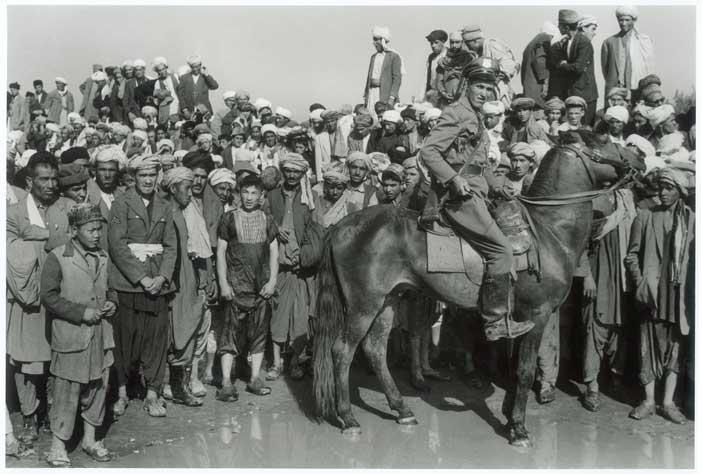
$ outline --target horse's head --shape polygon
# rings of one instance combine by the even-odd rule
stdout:
[[[594,189],[607,187],[628,173],[633,176],[639,171],[645,170],[645,163],[637,154],[626,148],[611,142],[607,138],[588,130],[577,130],[561,133],[559,137],[559,144],[579,151],[584,164],[588,171]]]

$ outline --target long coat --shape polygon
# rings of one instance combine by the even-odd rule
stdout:
[[[586,36],[579,32],[575,34],[569,55],[567,51],[567,41],[564,40],[551,46],[548,65],[550,74],[548,96],[557,96],[563,100],[570,96],[579,96],[587,102],[592,102],[598,98],[598,94],[594,70],[594,50],[591,42]],[[564,65],[559,65],[563,60],[568,62]]]
[[[132,293],[144,292],[139,282],[145,277],[164,276],[170,285],[164,287],[162,294],[173,291],[174,287],[172,280],[177,256],[177,240],[174,226],[171,205],[156,193],[153,198],[150,220],[145,205],[135,189],[131,188],[112,203],[109,220],[108,233],[108,247],[112,264],[109,270],[109,286],[117,291]],[[162,244],[164,253],[148,258],[143,262],[136,258],[128,246],[132,243]]]
[[[9,287],[13,288],[13,284],[20,283],[25,290],[31,285],[36,285],[38,290],[40,276],[48,252],[66,243],[70,237],[65,201],[59,200],[46,209],[46,228],[42,228],[30,223],[27,205],[27,194],[15,204],[7,207],[6,249]],[[38,294],[31,301],[26,298],[26,292],[19,292],[8,291],[6,320],[7,326],[7,353],[15,360],[25,362],[49,361],[51,356],[49,341],[49,331],[44,307],[39,304]],[[31,274],[17,275],[9,269],[21,266],[25,268],[33,267]],[[9,282],[10,278],[15,278],[15,282]]]
[[[623,47],[622,39],[625,33],[620,32],[604,40],[601,49],[601,65],[605,83],[605,96],[614,87],[620,86],[619,75],[620,69],[626,68],[626,64],[621,64],[620,59],[620,54],[626,58],[627,51],[621,51]],[[645,48],[649,50],[650,57],[648,57],[649,62],[644,62],[645,70],[638,72],[643,75],[653,72],[653,63],[652,50],[653,46],[650,38],[634,29],[630,34],[637,35],[639,40]],[[631,89],[636,89],[640,78],[632,77],[632,71],[628,70],[625,79],[626,84],[621,84],[621,87],[625,87]]]
[[[682,247],[685,249],[680,267],[680,287],[676,290],[670,279],[669,267],[671,258],[670,251],[670,231],[667,236],[664,225],[667,213],[662,207],[658,206],[651,209],[640,209],[632,225],[628,251],[625,260],[625,265],[634,285],[634,296],[637,303],[651,311],[653,319],[666,321],[677,324],[682,334],[686,335],[690,329],[685,308],[685,289],[690,256],[689,251],[694,235],[694,214],[688,206],[684,206],[683,212],[687,225],[688,235]]]
[[[141,81],[139,81],[135,78],[130,78],[125,85],[125,90],[123,98],[123,106],[125,110],[125,115],[128,117],[130,113],[137,117],[141,117],[141,108],[144,104],[144,100],[139,87],[149,80],[143,77]]]
[[[199,281],[198,274],[188,253],[188,229],[182,211],[175,202],[172,202],[173,224],[177,238],[178,250],[173,280],[177,287],[172,303],[171,320],[171,325],[174,347],[179,350],[185,347],[192,337],[202,320],[204,313],[204,296],[198,294]]]
[[[45,105],[45,109],[47,110],[48,120],[58,124],[60,123],[61,113],[63,108],[62,103],[62,98],[57,89],[48,93]],[[73,112],[75,108],[75,104],[73,95],[70,91],[66,91],[65,98],[66,96],[67,114]]]
[[[521,71],[521,81],[524,95],[538,101],[542,99],[543,84],[549,78],[548,61],[552,36],[546,33],[539,33],[532,39],[523,51]]]
[[[393,51],[386,50],[381,69],[380,79],[379,80],[380,84],[379,99],[382,102],[388,102],[390,96],[395,97],[396,101],[399,101],[399,90],[402,82],[401,63],[401,59],[399,55]],[[371,57],[368,70],[367,79],[364,90],[364,99],[368,101],[373,66],[375,58],[378,53],[374,53]]]
[[[80,86],[80,90],[83,95],[81,106],[79,111],[83,116],[86,121],[94,120],[98,121],[98,111],[94,104],[95,99],[102,92],[95,87],[95,83],[91,78],[87,78]]]
[[[211,114],[213,110],[209,97],[209,91],[218,89],[219,86],[216,80],[210,75],[200,74],[196,83],[194,83],[192,73],[187,73],[180,77],[179,94],[181,98],[180,108],[188,107],[192,111],[199,104],[204,104]]]
[[[87,181],[87,185],[86,202],[99,206],[101,214],[105,221],[105,223],[109,223],[109,218],[110,210],[102,199],[101,191],[94,178]],[[108,247],[108,228],[105,224],[100,241],[101,248],[107,251]],[[118,187],[113,193],[115,200],[124,194],[124,190]]]

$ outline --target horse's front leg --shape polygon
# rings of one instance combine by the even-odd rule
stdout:
[[[518,359],[516,373],[516,387],[513,388],[514,392],[513,397],[510,397],[511,407],[507,407],[509,415],[509,441],[511,445],[523,447],[530,447],[531,443],[528,432],[525,426],[525,416],[529,393],[534,381],[538,351],[547,317],[551,312],[540,309],[532,313],[532,320],[535,324],[534,328],[518,341]]]

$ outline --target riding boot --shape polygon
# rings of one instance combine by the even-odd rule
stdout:
[[[172,395],[172,400],[174,403],[192,407],[197,407],[202,405],[202,401],[193,396],[188,389],[185,379],[185,368],[182,366],[170,366],[170,384]]]
[[[511,277],[511,273],[506,273],[495,275],[486,275],[483,281],[481,288],[480,308],[482,318],[484,322],[484,332],[488,341],[495,341],[502,338],[516,338],[530,331],[533,327],[534,323],[530,321],[518,322],[510,319]]]

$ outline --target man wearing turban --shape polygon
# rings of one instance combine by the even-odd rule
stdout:
[[[440,59],[437,66],[436,89],[439,96],[438,107],[442,107],[457,100],[462,92],[465,83],[462,72],[471,61],[477,57],[475,53],[467,48],[463,41],[462,31],[454,31],[449,36],[449,46],[444,57]]]
[[[389,152],[399,146],[404,146],[404,141],[400,129],[400,125],[403,121],[400,113],[395,110],[388,110],[381,115],[381,128],[372,132],[368,144],[367,150],[369,153],[378,152],[389,154]]]
[[[158,124],[174,123],[178,120],[181,109],[186,107],[183,103],[184,100],[181,94],[183,90],[177,77],[173,74],[169,72],[169,67],[165,58],[161,57],[154,58],[153,70],[157,73],[157,78],[149,82],[149,86],[143,86],[149,88],[154,101],[158,109]]]
[[[357,151],[362,152],[366,151],[374,123],[372,115],[368,114],[356,114],[353,118],[351,130],[348,136],[347,143],[348,152],[351,153]]]
[[[618,144],[624,146],[625,142],[623,134],[625,126],[629,123],[629,113],[626,107],[619,105],[617,106],[613,106],[608,108],[605,113],[604,119],[607,125],[607,130],[609,134],[609,138],[612,143]]]
[[[48,93],[46,102],[44,106],[48,115],[47,117],[49,121],[56,123],[62,126],[67,123],[67,115],[75,110],[75,104],[73,95],[67,88],[67,84],[65,79],[61,77],[55,78],[56,89]]]
[[[157,191],[157,184],[160,162],[158,155],[139,155],[130,160],[129,165],[134,177],[134,186],[112,201],[108,222],[108,248],[112,263],[109,269],[109,284],[117,293],[119,302],[117,315],[114,321],[115,347],[115,364],[118,386],[118,399],[112,409],[115,416],[123,416],[128,404],[126,385],[133,367],[141,362],[147,387],[147,392],[144,407],[149,416],[160,417],[166,416],[166,409],[159,396],[163,385],[169,340],[169,303],[176,286],[172,280],[177,260],[178,245],[171,206]]]
[[[301,154],[289,153],[281,159],[280,166],[283,177],[282,185],[267,194],[267,206],[279,231],[280,248],[279,253],[280,271],[277,282],[278,304],[273,310],[271,321],[271,335],[274,345],[274,362],[268,374],[267,379],[277,379],[282,368],[281,349],[286,342],[290,344],[293,354],[290,364],[290,376],[294,379],[301,379],[304,375],[299,363],[299,357],[306,344],[308,329],[308,318],[311,314],[311,301],[308,289],[308,280],[312,279],[318,262],[323,232],[321,228],[313,219],[314,201],[306,174],[310,166]]]
[[[178,95],[182,98],[181,108],[187,107],[191,110],[195,110],[196,105],[203,104],[212,115],[213,111],[209,96],[209,91],[218,89],[219,85],[202,64],[202,59],[196,55],[188,58],[188,64],[190,67],[190,72],[180,76]]]
[[[372,166],[370,157],[366,153],[359,151],[355,151],[350,153],[346,160],[346,165],[348,168],[349,181],[345,192],[348,199],[349,212],[354,212],[378,204],[377,194],[377,190],[370,182],[370,175],[372,171]]]
[[[324,171],[323,177],[322,190],[314,190],[315,207],[313,213],[314,220],[325,229],[336,224],[350,212],[348,208],[348,195],[345,191],[350,177],[345,172],[345,166],[339,161]]]
[[[685,418],[675,404],[673,399],[691,328],[694,324],[694,309],[686,306],[690,299],[690,278],[687,273],[693,270],[691,248],[695,236],[694,213],[685,203],[688,181],[687,177],[678,169],[664,168],[658,174],[660,205],[650,209],[640,209],[632,226],[629,246],[625,262],[626,268],[633,285],[635,301],[637,305],[640,337],[637,351],[640,357],[639,380],[644,389],[645,399],[629,414],[632,419],[644,419],[656,413],[655,396],[657,385],[664,384],[662,404],[659,413],[674,424],[685,424]]]
[[[386,27],[379,27],[375,26],[372,31],[373,44],[376,51],[371,57],[363,97],[366,106],[373,114],[375,102],[383,102],[392,106],[399,101],[399,91],[402,81],[403,70],[402,58],[397,52],[388,48],[388,44],[390,40],[390,30]]]
[[[144,88],[147,84],[148,80],[145,74],[146,62],[140,59],[134,60],[133,77],[126,81],[123,99],[123,106],[128,116],[129,122],[133,122],[136,118],[141,116],[141,109],[146,103],[146,94],[144,94]]]
[[[616,9],[616,15],[620,31],[603,42],[601,50],[601,60],[602,70],[605,81],[605,95],[614,87],[622,87],[633,92],[637,89],[639,80],[654,71],[654,52],[652,40],[649,36],[639,32],[635,25],[638,18],[638,12],[635,6],[623,6]]]

